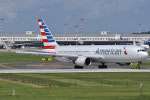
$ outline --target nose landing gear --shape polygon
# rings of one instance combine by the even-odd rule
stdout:
[[[141,66],[142,62],[138,62],[137,67],[135,68],[140,69],[141,69],[140,64]]]
[[[83,69],[83,66],[80,66],[76,65],[75,64],[74,69]]]

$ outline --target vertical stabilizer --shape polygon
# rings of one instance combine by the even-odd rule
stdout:
[[[43,19],[38,19],[38,21],[40,29],[43,42],[44,46],[44,49],[55,50],[56,46],[58,46],[58,45],[54,39],[53,35],[51,33],[48,28]]]

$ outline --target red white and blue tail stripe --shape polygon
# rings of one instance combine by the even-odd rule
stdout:
[[[45,49],[55,50],[56,46],[58,45],[54,39],[51,33],[48,28],[43,19],[38,19],[38,21],[40,29],[43,42],[44,46],[44,50]]]

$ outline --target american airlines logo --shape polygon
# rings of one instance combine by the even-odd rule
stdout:
[[[128,54],[126,50],[126,47],[124,45],[123,51],[120,49],[102,49],[98,48],[95,53],[95,54],[100,55],[121,55],[121,52],[124,52],[125,55],[129,55]]]
[[[121,49],[100,49],[98,48],[95,53],[95,54],[102,55],[121,55],[121,51],[122,53]]]
[[[124,45],[124,54],[127,55],[126,47]]]

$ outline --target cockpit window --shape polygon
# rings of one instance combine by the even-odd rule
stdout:
[[[141,49],[137,50],[137,52],[143,52],[147,50],[144,49]]]

